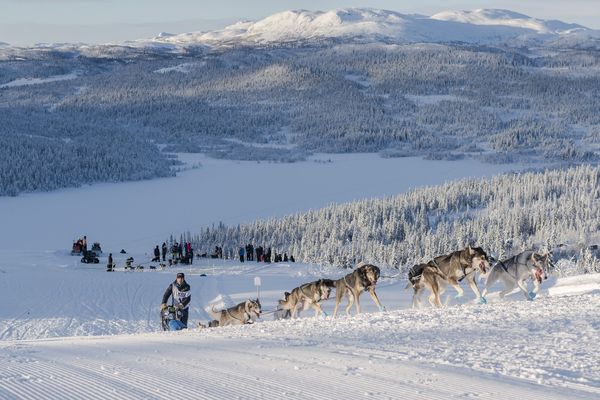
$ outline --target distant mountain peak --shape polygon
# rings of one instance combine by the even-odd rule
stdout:
[[[487,25],[506,26],[531,30],[541,34],[553,33],[558,34],[577,29],[588,29],[578,24],[571,24],[555,20],[544,20],[535,18],[516,12],[504,9],[477,9],[470,11],[444,11],[431,16],[431,19],[456,22],[477,25]]]

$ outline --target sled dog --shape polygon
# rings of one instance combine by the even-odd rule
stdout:
[[[481,294],[475,280],[476,274],[478,272],[485,274],[490,267],[487,255],[484,250],[479,247],[469,247],[449,254],[436,257],[427,263],[415,265],[409,272],[409,285],[412,285],[414,291],[412,304],[413,308],[419,307],[421,303],[421,295],[426,288],[430,290],[431,294],[428,299],[431,305],[439,307],[442,306],[440,298],[448,283],[454,287],[458,293],[456,297],[462,297],[464,292],[459,283],[465,278],[478,299],[483,303],[487,302]]]
[[[278,301],[278,305],[275,313],[274,314],[274,319],[277,320],[283,319],[287,319],[291,318],[291,308],[288,304],[291,293],[286,291],[285,293],[284,291],[284,298],[279,300]]]
[[[504,284],[504,288],[499,294],[501,299],[517,287],[518,287],[528,300],[533,300],[538,293],[543,279],[547,279],[547,272],[552,264],[550,253],[542,255],[531,250],[527,250],[514,256],[505,260],[500,261],[494,265],[486,279],[485,287],[482,296],[485,296],[490,288],[500,279]],[[529,279],[533,280],[534,286],[533,291],[529,292],[525,281]]]
[[[380,310],[384,309],[379,300],[375,291],[375,287],[380,275],[380,268],[374,265],[366,264],[361,262],[353,272],[346,275],[343,278],[333,281],[334,286],[336,289],[336,295],[335,306],[333,315],[336,316],[340,303],[345,295],[348,299],[348,304],[346,307],[346,314],[350,315],[350,309],[355,302],[357,314],[361,312],[359,297],[363,291],[368,291],[373,300]]]
[[[321,308],[320,302],[329,298],[333,285],[333,281],[328,279],[320,279],[320,280],[304,284],[294,289],[290,292],[286,292],[284,300],[279,300],[279,309],[287,311],[284,315],[288,313],[290,314],[292,318],[297,318],[300,307],[304,311],[311,307],[315,310],[315,317],[321,314],[327,315]]]
[[[254,300],[249,299],[235,306],[220,311],[216,311],[213,305],[210,312],[211,316],[218,322],[218,326],[236,325],[240,325],[253,323],[255,318],[259,318],[261,314],[261,306],[258,299]]]
[[[447,280],[446,274],[445,276],[438,267],[428,264],[423,263],[413,266],[409,271],[408,277],[409,279],[409,283],[406,288],[412,285],[414,291],[412,307],[417,309],[420,305],[420,297],[421,291],[427,288],[433,293],[429,300],[431,305],[441,307],[441,302],[439,298],[440,294],[440,284],[438,278],[440,278],[443,282]]]

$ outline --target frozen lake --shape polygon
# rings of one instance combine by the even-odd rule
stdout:
[[[69,249],[73,239],[86,234],[89,242],[100,241],[104,249],[112,251],[123,248],[128,250],[147,251],[173,233],[178,234],[185,231],[196,232],[203,226],[221,221],[230,224],[253,221],[258,218],[275,217],[353,200],[398,194],[417,187],[437,184],[464,177],[485,177],[516,169],[514,165],[490,165],[471,160],[447,161],[429,161],[418,158],[384,159],[375,154],[315,155],[310,161],[289,164],[211,159],[202,155],[183,154],[180,159],[188,163],[202,162],[202,167],[179,173],[177,177],[136,182],[99,184],[80,188],[61,190],[49,193],[26,194],[13,198],[0,198],[0,249],[14,251],[27,249],[46,250]]]

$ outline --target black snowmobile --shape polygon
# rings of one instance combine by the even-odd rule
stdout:
[[[85,253],[84,251],[84,255],[81,259],[81,262],[84,263],[92,263],[96,264],[99,263],[99,259],[94,251],[86,251]]]
[[[169,331],[169,321],[174,320],[180,320],[182,316],[182,311],[173,305],[169,305],[163,310],[161,310],[161,324],[163,331]]]

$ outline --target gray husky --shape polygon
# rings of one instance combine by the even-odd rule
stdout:
[[[500,279],[504,284],[504,289],[499,294],[501,299],[517,287],[521,290],[527,300],[533,300],[540,290],[542,279],[547,279],[547,272],[552,264],[550,253],[542,255],[531,250],[527,250],[508,259],[500,261],[494,265],[486,279],[485,287],[482,296],[486,295],[490,287]],[[532,279],[534,283],[534,290],[529,293],[525,280]]]
[[[426,288],[430,289],[432,293],[429,297],[429,301],[432,306],[442,307],[440,296],[445,290],[446,285],[449,284],[455,288],[458,293],[456,297],[463,297],[464,291],[460,285],[461,280],[466,279],[474,293],[479,298],[481,303],[486,303],[485,299],[481,294],[475,280],[476,274],[478,272],[485,274],[489,268],[489,264],[488,257],[484,250],[479,247],[469,247],[446,255],[436,257],[427,263],[415,265],[409,272],[409,283],[408,287],[412,286],[414,290],[413,299],[413,308],[417,308],[421,303],[420,297],[422,293]]]
[[[249,299],[235,306],[220,311],[216,311],[213,306],[209,312],[215,320],[210,322],[209,326],[243,325],[253,323],[255,318],[259,318],[261,314],[261,306],[258,299],[254,300]],[[218,324],[214,322],[218,320]]]
[[[336,316],[340,303],[345,295],[348,299],[348,304],[346,307],[346,314],[348,315],[353,304],[355,304],[357,314],[361,312],[360,303],[359,299],[362,292],[368,292],[381,312],[386,309],[381,304],[375,291],[376,285],[380,275],[380,268],[374,265],[361,262],[353,272],[346,275],[343,278],[333,281],[333,284],[336,289],[336,297],[333,315]]]
[[[283,318],[287,317],[288,315],[295,319],[298,315],[299,307],[304,311],[311,307],[315,310],[315,317],[322,313],[322,314],[326,315],[321,307],[320,302],[329,298],[333,285],[333,281],[328,279],[320,279],[320,280],[304,284],[294,289],[290,292],[285,292],[285,296],[283,300],[279,300],[278,307],[278,311],[283,311]]]

